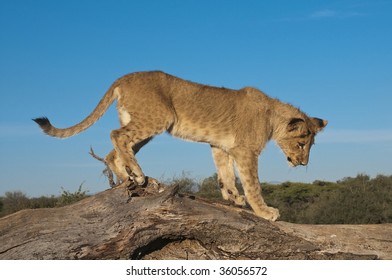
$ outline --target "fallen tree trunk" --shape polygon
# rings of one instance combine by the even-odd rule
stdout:
[[[273,223],[255,216],[249,211],[217,203],[209,202],[178,194],[178,188],[173,187],[147,196],[134,197],[128,203],[124,188],[115,188],[102,192],[71,205],[60,208],[24,210],[0,219],[0,259],[381,259],[392,259],[392,224],[363,226],[351,225],[332,226],[299,225],[282,222]],[[351,234],[347,240],[347,232]]]

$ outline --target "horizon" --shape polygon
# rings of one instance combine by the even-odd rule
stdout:
[[[127,73],[152,70],[160,70],[187,80],[207,85],[237,89],[247,86],[256,87],[272,97],[293,105],[310,116],[328,120],[327,128],[316,136],[307,167],[289,168],[283,154],[273,141],[269,142],[259,157],[259,181],[264,182],[272,181],[311,182],[318,180],[332,182],[365,173],[373,178],[379,174],[387,176],[392,174],[392,78],[392,39],[388,27],[392,25],[392,1],[291,1],[287,0],[271,1],[158,1],[43,1],[0,1],[0,39],[3,43],[0,47],[0,91],[3,99],[0,105],[0,196],[7,191],[21,191],[29,196],[58,195],[62,186],[68,190],[77,189],[82,182],[93,193],[108,189],[108,184],[102,173],[104,165],[91,157],[88,153],[91,146],[98,156],[104,157],[112,148],[109,131],[120,127],[114,104],[96,124],[77,136],[62,140],[46,136],[31,119],[46,115],[53,125],[60,128],[72,126],[84,119],[93,109],[113,82]],[[188,142],[163,134],[156,137],[138,153],[136,157],[145,174],[155,178],[171,178],[184,172],[190,173],[192,178],[207,178],[216,172],[209,145]]]

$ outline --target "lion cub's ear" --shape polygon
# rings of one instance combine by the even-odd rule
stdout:
[[[288,124],[287,126],[287,130],[288,132],[299,131],[303,128],[305,127],[305,120],[301,118],[292,118]]]
[[[318,118],[310,118],[314,126],[316,131],[315,132],[317,133],[323,129],[328,123],[328,121],[327,120],[323,120]]]

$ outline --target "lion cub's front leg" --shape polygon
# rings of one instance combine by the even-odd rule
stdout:
[[[230,151],[234,158],[236,165],[245,193],[247,201],[252,208],[256,215],[269,220],[274,221],[279,218],[279,210],[272,207],[268,207],[261,195],[261,187],[259,181],[257,168],[258,164],[258,154],[254,153],[250,151],[239,149]]]

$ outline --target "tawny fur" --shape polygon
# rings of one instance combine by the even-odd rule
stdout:
[[[290,165],[295,166],[308,164],[309,154],[315,135],[327,125],[327,121],[309,117],[296,108],[269,97],[257,89],[248,87],[238,90],[213,87],[186,81],[159,71],[134,73],[122,77],[113,83],[92,113],[83,121],[69,128],[59,129],[52,126],[47,118],[34,119],[47,135],[63,138],[78,134],[96,122],[116,99],[121,126],[119,129],[113,130],[110,135],[114,148],[107,156],[106,160],[109,166],[121,181],[131,178],[138,184],[144,184],[145,176],[135,157],[140,148],[156,135],[166,131],[174,136],[193,141],[210,143],[223,197],[239,205],[244,205],[246,200],[257,215],[270,220],[276,220],[279,216],[279,210],[267,206],[262,197],[258,174],[258,156],[269,140],[274,139],[284,152]],[[245,191],[245,197],[240,196],[235,186],[234,163],[236,167]]]

